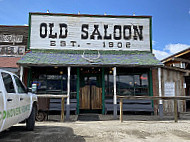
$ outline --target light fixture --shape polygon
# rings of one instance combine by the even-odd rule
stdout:
[[[59,67],[55,66],[53,67],[56,69]]]

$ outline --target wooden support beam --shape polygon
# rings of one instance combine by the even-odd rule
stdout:
[[[190,64],[190,60],[188,60],[186,59],[173,57],[172,60],[174,61],[178,61]]]
[[[178,100],[174,99],[174,116],[175,122],[178,122],[178,111],[177,108],[178,110],[177,105],[177,101]]]
[[[117,119],[117,99],[116,88],[117,90],[116,85],[116,67],[114,67],[113,73],[114,87],[114,98],[113,99],[114,109],[113,114],[114,112],[114,119]]]
[[[62,97],[61,110],[61,122],[64,122],[64,97]]]
[[[70,105],[70,77],[71,67],[69,67],[67,68],[68,72],[67,83],[67,105]]]
[[[120,99],[120,122],[123,122],[123,99]]]
[[[67,98],[67,95],[59,95],[45,94],[37,94],[37,97],[42,98],[64,98],[62,97]]]
[[[67,98],[66,111],[66,120],[68,121],[70,118],[70,77],[71,67],[67,67],[68,76],[67,77]]]
[[[148,100],[175,100],[173,99],[180,100],[190,100],[190,96],[168,96],[170,97],[164,96],[159,97],[161,96],[119,96],[118,94],[117,98],[122,99],[120,98],[124,99],[137,100],[135,99],[141,100],[145,100],[143,99]]]
[[[161,88],[162,90],[161,85],[161,68],[158,68],[158,80],[159,90],[159,94],[160,98],[162,96],[162,92]],[[159,100],[159,104],[163,104],[162,100]]]

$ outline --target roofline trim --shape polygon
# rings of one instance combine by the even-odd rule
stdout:
[[[190,47],[186,49],[172,55],[160,61],[163,63],[167,62],[173,59],[173,57],[178,57],[185,54],[190,52]],[[179,54],[180,54],[180,55],[179,56]]]
[[[28,14],[35,15],[42,15],[57,16],[66,16],[81,17],[106,17],[110,18],[108,17],[113,18],[152,18],[152,16],[134,16],[130,15],[132,16],[128,15],[100,15],[86,14],[72,14],[58,13],[47,13],[35,12],[31,12]]]

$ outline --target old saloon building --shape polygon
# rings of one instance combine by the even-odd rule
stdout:
[[[66,94],[68,97],[66,103],[66,107],[67,117],[69,117],[70,111],[74,111],[78,114],[86,112],[96,112],[104,114],[110,112],[108,111],[114,112],[114,116],[117,114],[118,106],[116,95],[134,95],[132,96],[142,95],[153,96],[153,88],[152,69],[164,65],[159,61],[157,60],[152,53],[152,20],[151,16],[115,16],[93,15],[78,15],[64,14],[42,13],[29,13],[29,34],[28,51],[24,57],[17,62],[22,68],[24,76],[28,76],[27,83],[29,87],[33,84],[37,84],[37,94]],[[154,105],[152,101],[145,100],[137,101],[136,100],[124,104],[124,111],[131,111],[154,112]],[[61,108],[59,100],[50,99],[49,110],[60,110]],[[125,105],[129,105],[125,108]]]

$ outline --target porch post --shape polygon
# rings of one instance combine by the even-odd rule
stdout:
[[[104,67],[102,67],[102,114],[105,114],[105,82],[104,71]]]
[[[70,75],[71,67],[67,67],[68,74],[67,83],[67,98],[66,111],[66,120],[69,120],[70,116]]]
[[[20,66],[20,80],[23,81],[23,66]]]
[[[77,68],[77,116],[79,113],[79,104],[80,106],[79,101],[79,95],[80,91],[79,93],[80,89],[80,71],[78,66]]]
[[[159,97],[163,96],[162,95],[161,84],[161,68],[158,68],[158,81],[159,85],[158,83],[159,87]],[[159,109],[158,107],[159,111],[159,116],[162,117],[163,117],[163,100],[159,100]]]
[[[114,119],[117,119],[117,98],[116,94],[117,96],[116,91],[116,68],[115,66],[113,71],[114,83],[114,96],[113,100],[114,108]]]

